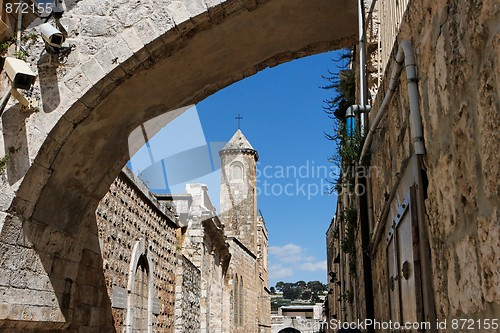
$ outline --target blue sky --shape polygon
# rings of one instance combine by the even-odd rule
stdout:
[[[318,280],[326,282],[326,264],[325,233],[335,210],[336,195],[326,193],[327,181],[334,165],[328,162],[328,157],[335,153],[335,145],[324,138],[324,131],[332,133],[332,122],[322,110],[323,100],[331,97],[332,91],[319,88],[328,83],[321,77],[329,71],[336,71],[338,55],[332,52],[296,60],[273,68],[267,69],[220,91],[191,108],[166,126],[151,140],[148,147],[142,147],[132,160],[132,168],[148,180],[148,186],[156,192],[183,192],[184,181],[207,183],[213,203],[218,205],[219,175],[217,171],[218,151],[232,136],[237,129],[236,115],[242,115],[241,130],[259,154],[258,173],[258,204],[266,221],[270,240],[270,286],[274,285],[277,281]]]

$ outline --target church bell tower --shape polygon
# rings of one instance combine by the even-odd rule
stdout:
[[[258,154],[243,134],[239,128],[231,139],[219,153],[221,160],[221,186],[220,201],[221,221],[225,227],[225,231],[228,236],[237,238],[243,245],[256,254],[257,248],[257,238],[258,226],[256,180],[256,163],[258,159]]]

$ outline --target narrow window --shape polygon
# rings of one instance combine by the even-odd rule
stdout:
[[[237,324],[238,324],[239,318],[239,302],[238,304],[239,289],[238,285],[239,285],[238,277],[236,274],[235,280],[235,284],[233,292],[233,303],[234,319],[234,323]]]
[[[243,325],[243,311],[244,305],[243,286],[243,280],[241,276],[240,280],[239,291],[239,324],[242,325]]]
[[[140,257],[136,267],[135,276],[134,291],[132,296],[133,298],[133,326],[132,328],[133,332],[146,333],[148,328],[148,279],[149,269],[147,260],[144,254],[140,256]]]
[[[233,163],[231,166],[231,176],[232,180],[237,180],[235,181],[242,180],[243,180],[243,167],[241,163]]]

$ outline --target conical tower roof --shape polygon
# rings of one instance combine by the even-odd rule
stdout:
[[[257,152],[249,142],[240,129],[238,129],[233,136],[220,152],[220,154],[233,153],[245,153],[254,154],[257,161],[258,157]]]

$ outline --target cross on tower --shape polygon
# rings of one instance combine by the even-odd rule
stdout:
[[[242,117],[239,113],[237,117],[235,117],[236,121],[237,119],[238,129],[240,129],[240,120],[244,118]]]

